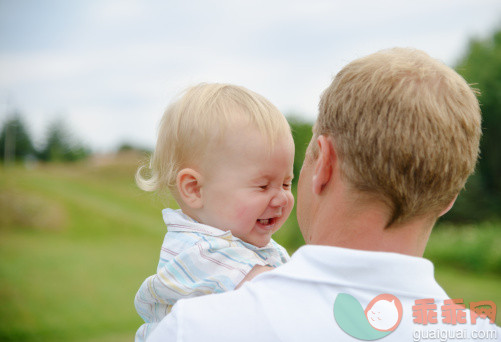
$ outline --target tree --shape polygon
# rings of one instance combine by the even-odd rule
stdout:
[[[128,142],[124,142],[120,144],[116,151],[118,153],[133,151],[135,151],[146,154],[150,154],[152,153],[151,149],[144,147],[142,147],[133,143]]]
[[[457,71],[471,84],[480,91],[479,100],[481,105],[483,136],[481,142],[481,156],[476,173],[468,183],[464,195],[460,197],[455,211],[451,212],[451,217],[463,217],[467,216],[472,219],[483,219],[498,215],[501,211],[501,150],[499,140],[501,136],[501,29],[486,39],[474,39],[470,41],[467,51],[456,67]]]
[[[79,143],[75,142],[65,124],[60,120],[56,120],[48,126],[46,142],[38,155],[39,159],[43,161],[75,161],[86,157],[90,154],[89,150]]]
[[[312,136],[312,124],[307,122],[295,115],[289,115],[287,119],[291,127],[292,135],[294,140],[295,146],[295,155],[293,168],[294,176],[295,177],[293,181],[296,185],[298,180],[300,171],[304,160],[305,153]]]
[[[29,156],[34,156],[36,152],[29,134],[19,112],[14,112],[5,122],[0,134],[0,159],[7,163],[11,161],[17,161],[22,160]]]

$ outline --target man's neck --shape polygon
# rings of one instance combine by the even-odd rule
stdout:
[[[378,202],[364,203],[357,201],[346,201],[345,197],[327,199],[321,203],[331,203],[331,205],[317,208],[317,212],[309,230],[312,234],[308,239],[308,244],[326,245],[370,251],[384,251],[422,257],[434,223],[430,218],[418,218],[399,225],[386,227],[389,215],[383,204]]]

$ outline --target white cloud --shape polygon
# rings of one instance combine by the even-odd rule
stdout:
[[[88,12],[92,19],[93,20],[123,24],[127,24],[131,20],[147,18],[148,11],[146,2],[134,0],[109,0],[105,1],[91,2],[89,8]]]
[[[456,61],[470,36],[487,34],[501,18],[501,2],[497,0],[441,0],[404,1],[398,0],[309,1],[291,0],[237,2],[232,0],[194,1],[178,1],[90,0],[67,3],[49,2],[43,8],[9,4],[9,17],[0,14],[0,103],[9,96],[13,104],[25,112],[35,130],[41,132],[45,122],[55,117],[57,113],[64,113],[79,136],[96,148],[110,148],[126,138],[153,146],[158,121],[170,99],[186,86],[203,81],[237,83],[263,94],[285,112],[298,112],[311,119],[315,117],[319,95],[340,68],[353,59],[380,49],[398,45],[417,47],[450,64]],[[30,22],[31,31],[15,25],[20,22]]]

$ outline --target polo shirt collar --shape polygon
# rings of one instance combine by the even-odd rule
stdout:
[[[373,289],[382,293],[397,288],[401,294],[419,296],[428,295],[433,298],[447,297],[446,293],[437,283],[434,277],[434,265],[428,260],[423,258],[410,256],[396,253],[358,250],[330,246],[306,245],[297,250],[292,256],[289,263],[280,267],[274,272],[279,272],[284,276],[316,282],[331,283],[353,288]]]

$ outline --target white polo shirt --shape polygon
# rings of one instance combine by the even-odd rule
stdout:
[[[348,297],[358,301],[362,308],[366,308],[377,295],[390,294],[398,298],[402,305],[399,325],[379,341],[443,341],[446,333],[449,341],[480,341],[483,335],[485,341],[501,341],[501,330],[484,319],[477,319],[477,324],[446,324],[442,316],[441,307],[448,296],[435,280],[433,264],[426,259],[393,253],[363,251],[333,247],[308,245],[301,248],[292,256],[291,261],[275,270],[260,275],[240,289],[235,291],[179,301],[168,316],[161,321],[148,340],[152,342],[167,341],[189,342],[194,341],[288,341],[312,342],[317,341],[361,341],[346,332],[346,324],[342,328],[338,322],[346,318],[344,309],[335,313],[334,304],[337,298]],[[426,317],[434,312],[437,323],[419,324],[413,321],[419,313],[413,311],[416,300],[432,299],[437,310],[426,313]],[[353,317],[355,328],[364,320],[367,326],[367,318]],[[470,312],[464,309],[464,315],[470,322]],[[346,310],[353,311],[353,305],[349,304]]]

